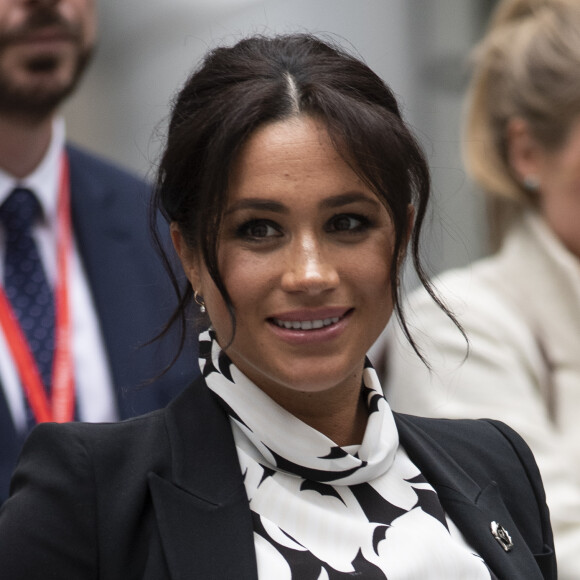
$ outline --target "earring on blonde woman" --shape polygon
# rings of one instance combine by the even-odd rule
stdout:
[[[540,181],[538,177],[534,175],[529,175],[524,178],[523,183],[524,186],[526,190],[534,192],[539,190],[540,185]]]
[[[199,306],[200,311],[202,314],[206,313],[206,308],[205,303],[203,299],[198,293],[198,292],[194,290],[194,299],[195,303]]]

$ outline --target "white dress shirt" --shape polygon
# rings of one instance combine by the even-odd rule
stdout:
[[[80,420],[93,422],[117,420],[118,413],[104,344],[88,282],[74,238],[69,273],[69,296],[71,312],[73,341],[72,348],[75,379],[77,408]],[[38,197],[44,216],[33,228],[33,235],[37,243],[46,274],[53,287],[57,274],[56,257],[57,225],[57,204],[60,181],[60,160],[65,147],[65,128],[63,119],[58,119],[54,122],[51,143],[42,161],[30,175],[19,180],[0,170],[0,206],[16,186],[27,187]],[[25,395],[4,334],[0,331],[0,382],[17,430],[26,430]],[[0,282],[3,278],[5,246],[5,233],[0,227]]]
[[[368,365],[363,371],[361,397],[367,404],[369,414],[361,445],[340,446],[321,432],[303,422],[274,401],[224,356],[212,331],[205,331],[200,338],[200,368],[208,386],[224,403],[229,415],[241,470],[254,526],[254,538],[259,579],[289,580],[299,576],[301,571],[310,569],[309,577],[320,579],[351,574],[367,578],[445,580],[490,580],[493,576],[485,563],[466,542],[456,526],[451,527],[436,492],[400,445],[396,423],[374,369]]]

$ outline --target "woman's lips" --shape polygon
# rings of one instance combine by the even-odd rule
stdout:
[[[337,323],[340,319],[340,317],[331,317],[331,318],[297,321],[287,321],[275,318],[271,320],[277,325],[283,328],[297,330],[306,330],[319,329]]]
[[[340,333],[345,326],[348,318],[354,309],[347,309],[343,308],[339,309],[328,309],[315,312],[294,312],[272,317],[268,319],[271,324],[274,331],[277,335],[285,339],[298,342],[313,340],[328,339],[333,337]]]

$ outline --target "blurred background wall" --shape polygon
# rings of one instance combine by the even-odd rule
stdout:
[[[307,31],[331,36],[356,52],[391,86],[400,99],[405,116],[426,149],[432,170],[434,198],[425,255],[430,271],[435,272],[469,263],[487,252],[485,217],[482,201],[469,182],[462,167],[460,148],[460,128],[463,95],[468,77],[468,53],[481,34],[494,0],[98,0],[100,21],[100,44],[95,60],[79,91],[66,107],[65,114],[70,138],[146,176],[152,176],[161,144],[171,98],[207,49],[223,43],[229,44],[249,33],[271,33]]]

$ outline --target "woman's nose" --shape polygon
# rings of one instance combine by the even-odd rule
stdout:
[[[306,237],[288,247],[289,255],[286,267],[282,279],[282,286],[285,291],[292,292],[304,292],[316,294],[338,287],[339,277],[336,265],[316,240],[310,237]]]

